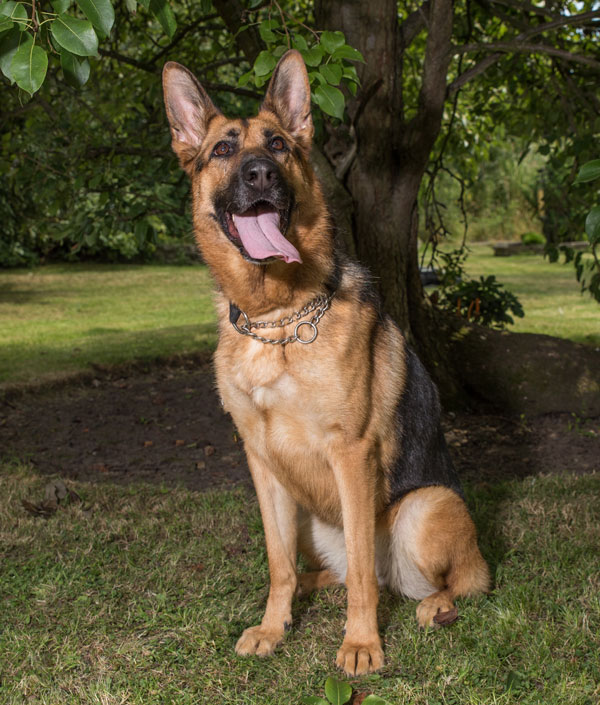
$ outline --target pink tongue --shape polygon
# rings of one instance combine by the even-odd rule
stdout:
[[[299,252],[281,233],[279,229],[280,218],[278,213],[263,206],[247,210],[243,215],[233,214],[233,220],[245,249],[252,258],[259,259],[265,259],[273,256],[283,259],[286,263],[295,262],[302,262]]]

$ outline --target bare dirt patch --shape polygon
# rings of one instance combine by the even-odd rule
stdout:
[[[41,473],[87,481],[148,482],[199,490],[251,483],[241,442],[228,415],[223,412],[214,384],[214,377],[208,360],[190,360],[147,370],[101,371],[93,378],[52,388],[25,391],[0,398],[0,460],[27,460]],[[542,473],[586,473],[600,470],[600,419],[581,419],[564,413],[532,418],[511,417],[489,413],[445,414],[444,427],[452,455],[462,479],[475,484]]]

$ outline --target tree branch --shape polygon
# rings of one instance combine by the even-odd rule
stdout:
[[[508,53],[541,53],[561,58],[572,62],[584,64],[600,72],[600,62],[587,56],[579,54],[574,54],[565,50],[539,43],[519,42],[515,40],[506,42],[495,42],[465,45],[461,47],[455,47],[454,54],[462,54],[474,52],[485,51],[499,52],[500,55]]]
[[[402,51],[411,44],[414,39],[426,26],[428,21],[431,5],[430,0],[425,0],[421,6],[413,12],[399,25],[398,30]]]
[[[416,147],[420,156],[426,159],[439,132],[446,94],[446,84],[448,67],[452,56],[451,47],[453,9],[451,0],[431,0],[429,19],[429,31],[427,37],[421,89],[419,94],[417,114],[409,124],[406,133],[406,143],[412,154]]]
[[[499,4],[526,13],[526,12],[540,16],[548,17],[553,19],[557,17],[557,15],[544,7],[539,7],[527,2],[520,2],[517,0],[491,0],[491,4]]]
[[[499,52],[497,52],[488,56],[456,78],[447,88],[447,97],[450,98],[457,92],[467,83],[486,71],[491,66],[504,56],[506,54]]]
[[[158,61],[182,41],[187,35],[198,27],[202,23],[215,18],[219,15],[215,13],[213,14],[204,16],[191,23],[178,32],[170,43],[164,47],[147,62],[150,64],[154,64]]]
[[[552,17],[552,20],[530,28],[522,32],[509,41],[479,44],[470,44],[454,48],[454,54],[464,54],[479,51],[490,51],[494,52],[456,78],[448,87],[447,92],[448,98],[452,96],[469,81],[481,74],[498,61],[507,53],[543,53],[561,58],[566,60],[591,66],[596,70],[600,69],[600,63],[584,55],[574,54],[565,50],[543,44],[530,44],[524,41],[538,34],[565,26],[584,24],[589,21],[600,17],[600,11],[594,11],[568,17],[555,15],[540,11],[536,14]],[[527,3],[522,4],[511,0],[495,0],[495,2],[518,9],[532,12],[535,8]]]
[[[143,62],[132,58],[115,51],[106,49],[99,47],[97,52],[102,56],[108,57],[117,61],[134,67],[149,73],[155,74],[160,71],[151,63]]]

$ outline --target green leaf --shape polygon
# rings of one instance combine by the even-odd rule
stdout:
[[[8,31],[14,27],[14,23],[8,18],[4,16],[0,17],[0,33],[3,33]]]
[[[244,86],[248,84],[248,83],[251,79],[253,75],[253,71],[251,70],[239,77],[238,82],[237,81],[238,86]]]
[[[333,32],[325,31],[321,33],[320,41],[321,45],[327,53],[332,54],[338,49],[345,45],[346,41],[343,33],[339,31]]]
[[[321,109],[326,113],[343,121],[343,116],[345,104],[345,100],[343,95],[339,89],[329,85],[321,85],[316,88],[314,94],[315,100]]]
[[[52,0],[51,4],[54,10],[58,14],[62,14],[66,12],[69,8],[71,4],[72,0]]]
[[[280,23],[276,20],[272,19],[270,20],[266,20],[260,23],[258,29],[261,37],[265,43],[273,42],[277,41],[277,36],[272,30],[280,27]]]
[[[344,78],[349,79],[347,80],[353,81],[357,84],[361,84],[356,70],[356,68],[354,65],[347,65],[343,67],[343,74]]]
[[[113,7],[110,0],[76,0],[77,4],[94,27],[99,35],[104,37],[108,37],[114,23],[115,16]]]
[[[308,73],[310,82],[312,85],[315,81],[319,81],[317,82],[322,85],[326,85],[328,83],[327,82],[325,78],[320,72],[316,71],[312,71]]]
[[[596,206],[588,213],[585,224],[585,230],[591,243],[596,243],[600,242],[600,206]]]
[[[369,694],[362,702],[362,705],[391,705],[389,702],[378,696],[373,694]]]
[[[11,63],[22,42],[33,41],[30,33],[22,33],[15,27],[4,36],[0,42],[0,69],[5,76],[12,82],[14,82],[11,71]]]
[[[305,38],[301,35],[295,35],[292,42],[292,46],[296,49],[300,51],[304,51],[308,50],[308,45]]]
[[[93,27],[89,21],[74,18],[69,15],[61,14],[51,23],[51,28],[52,36],[61,47],[79,56],[96,56],[98,48],[98,39]]]
[[[307,50],[301,50],[301,54],[305,62],[309,66],[314,67],[319,66],[323,58],[323,50],[319,44]]]
[[[150,0],[148,7],[149,11],[154,15],[169,38],[173,38],[174,35],[177,28],[177,23],[172,9],[167,0]]]
[[[18,3],[12,0],[8,0],[8,1],[0,5],[0,15],[16,20],[26,20],[29,18],[25,5],[22,3]]]
[[[24,4],[15,2],[12,0],[7,1],[9,2],[3,3],[0,7],[0,15],[16,22],[21,32],[27,29],[27,23],[29,16],[26,8]]]
[[[344,45],[333,52],[332,57],[334,59],[342,59],[356,61],[365,62],[363,55],[359,51],[348,45]]]
[[[71,53],[64,48],[60,55],[61,66],[67,83],[78,88],[83,86],[88,81],[90,73],[90,67],[89,60],[85,57],[80,57]]]
[[[32,37],[28,34],[29,40],[22,43],[13,58],[10,69],[13,79],[21,89],[25,91],[31,95],[39,89],[45,78],[48,65],[48,57],[45,50],[42,47],[35,45]]]
[[[131,14],[135,14],[137,9],[137,0],[125,0],[126,7],[127,9]]]
[[[337,85],[341,82],[342,76],[342,69],[340,65],[336,64],[328,64],[320,67],[319,71],[324,77],[328,83],[333,85]]]
[[[575,183],[582,183],[591,181],[600,178],[600,160],[594,160],[588,162],[582,166],[576,178]]]
[[[325,686],[325,694],[332,705],[342,705],[350,700],[352,693],[352,687],[346,682],[340,681],[330,676],[326,681]]]
[[[270,52],[266,51],[262,51],[257,57],[254,64],[253,69],[257,77],[258,76],[265,76],[271,72],[275,67],[277,62]]]
[[[305,705],[329,705],[327,701],[321,697],[315,696],[307,696],[302,698],[302,703]]]

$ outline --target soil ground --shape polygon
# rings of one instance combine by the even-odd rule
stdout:
[[[195,359],[142,370],[100,371],[94,377],[49,388],[30,389],[0,397],[0,460],[28,460],[38,472],[85,481],[150,482],[168,486],[181,485],[195,491],[251,483],[241,443],[228,415],[223,412],[215,388],[210,362],[206,359]],[[486,412],[445,414],[443,424],[450,450],[462,480],[475,484],[536,474],[564,472],[586,473],[600,470],[600,419],[581,420],[572,415],[562,414],[524,419]]]

